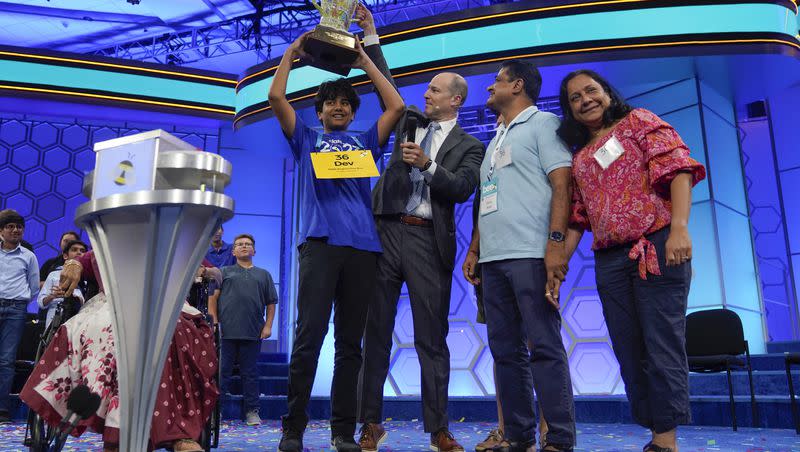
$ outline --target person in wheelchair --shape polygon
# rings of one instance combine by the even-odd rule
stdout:
[[[101,292],[85,303],[81,311],[59,328],[36,365],[20,395],[21,399],[50,426],[57,426],[66,412],[66,399],[72,388],[82,383],[101,396],[101,405],[95,414],[79,423],[73,432],[76,437],[88,429],[103,435],[104,452],[118,451],[119,435],[119,402],[111,308],[106,299],[94,252],[90,252],[66,261],[61,272],[60,286],[68,297],[81,279],[96,280]],[[184,303],[168,352],[156,398],[156,406],[153,414],[149,449],[170,448],[177,452],[197,452],[205,450],[198,442],[215,407],[219,393],[216,383],[218,360],[213,332],[200,311]],[[211,277],[220,275],[218,270],[204,270]]]
[[[37,297],[37,303],[40,309],[47,310],[45,328],[50,325],[56,312],[57,308],[60,303],[62,310],[62,323],[70,318],[77,313],[84,300],[82,292],[77,287],[73,292],[72,297],[64,299],[64,290],[60,286],[61,265],[47,275],[44,283]],[[87,250],[86,244],[78,240],[74,240],[67,243],[62,252],[62,256],[64,261],[82,256]]]

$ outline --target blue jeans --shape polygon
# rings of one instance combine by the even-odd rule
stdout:
[[[27,300],[8,300],[2,299],[0,302],[0,411],[10,412],[11,408],[9,394],[14,377],[15,371],[15,364],[18,346],[23,333],[25,324]]]
[[[567,357],[560,333],[561,319],[558,311],[548,304],[544,296],[546,279],[546,272],[543,259],[507,259],[506,260],[484,263],[481,268],[489,347],[496,365],[498,397],[501,401],[507,439],[526,447],[534,445],[536,422],[534,410],[533,388],[541,403],[541,408],[549,428],[547,438],[549,442],[571,446],[575,444],[575,418],[572,388]],[[527,341],[533,342],[533,350],[528,349]]]
[[[260,352],[261,340],[253,340],[223,339],[221,349],[222,393],[230,392],[230,383],[234,362],[238,361],[241,380],[241,386],[244,403],[245,413],[259,409],[259,384],[257,368],[257,363]]]

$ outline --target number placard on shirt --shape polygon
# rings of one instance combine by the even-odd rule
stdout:
[[[376,177],[380,175],[372,155],[371,151],[367,150],[360,151],[328,152],[313,152],[310,154],[315,175],[317,179],[363,178]]]

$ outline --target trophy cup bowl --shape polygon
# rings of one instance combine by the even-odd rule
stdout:
[[[358,0],[321,0],[321,5],[312,2],[321,14],[321,22],[308,37],[303,50],[311,56],[311,65],[315,67],[341,75],[346,76],[351,70],[350,65],[357,59],[359,54],[356,48],[356,37],[348,32]]]

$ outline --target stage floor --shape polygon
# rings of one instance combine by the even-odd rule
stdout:
[[[728,428],[703,426],[705,427],[682,427],[680,433],[681,452],[700,451],[746,452],[757,451],[783,452],[800,451],[800,435],[795,435],[793,430],[741,428],[737,433]],[[638,426],[625,424],[578,424],[578,444],[575,451],[641,451],[649,436],[645,430]],[[240,422],[225,421],[222,426],[222,436],[219,451],[275,451],[280,437],[280,426],[278,421],[269,421],[258,427],[249,427]],[[390,421],[385,424],[390,436],[381,451],[413,451],[420,452],[428,450],[428,436],[423,432],[421,422],[406,422]],[[482,440],[493,425],[488,423],[456,422],[451,425],[454,435],[468,451],[473,450],[474,445]],[[330,450],[328,422],[312,422],[305,436],[306,451]],[[5,451],[25,451],[21,444],[25,426],[20,423],[0,425],[0,450]],[[99,435],[86,433],[80,438],[70,438],[64,451],[98,451],[102,446]]]

